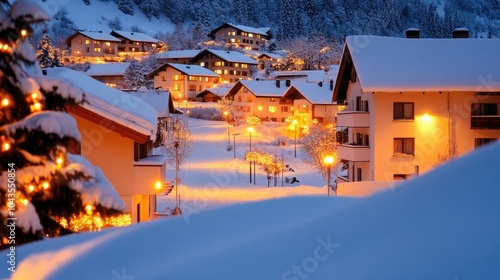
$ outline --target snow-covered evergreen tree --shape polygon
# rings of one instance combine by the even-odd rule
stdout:
[[[148,89],[153,89],[154,85],[153,80],[145,77],[148,74],[154,70],[158,65],[154,56],[151,55],[144,59],[140,62],[136,60],[132,60],[129,67],[126,70],[124,74],[125,81],[127,88],[132,89],[137,89],[144,86]]]
[[[145,14],[148,19],[150,19],[153,17],[159,18],[160,14],[160,5],[158,0],[134,0],[135,3],[141,11]]]
[[[49,35],[47,29],[44,29],[41,37],[38,43],[36,56],[39,64],[42,68],[53,67],[52,51],[52,46]]]
[[[82,156],[69,153],[70,147],[79,143],[81,136],[77,128],[75,119],[64,111],[66,107],[84,103],[84,95],[82,90],[74,87],[68,82],[60,79],[50,79],[42,75],[40,68],[36,62],[36,57],[26,40],[33,32],[32,24],[48,20],[48,15],[36,2],[24,0],[20,1],[0,0],[0,81],[0,249],[44,238],[46,236],[58,236],[80,229],[84,220],[90,221],[90,226],[95,225],[93,221],[121,213],[124,207],[123,202],[99,169],[94,167]]]
[[[134,13],[134,7],[132,1],[133,0],[114,0],[117,4],[118,5],[118,9],[124,13],[124,14],[133,15]]]

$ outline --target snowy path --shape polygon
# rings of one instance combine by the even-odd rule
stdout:
[[[234,159],[234,151],[226,151],[228,143],[226,125],[222,122],[189,119],[189,129],[193,135],[194,149],[186,164],[181,167],[179,173],[181,180],[178,191],[181,196],[181,208],[184,214],[194,214],[209,209],[225,205],[289,196],[306,195],[325,195],[327,191],[322,177],[308,164],[301,159],[302,155],[300,149],[296,148],[298,159],[294,158],[294,144],[283,148],[266,144],[282,135],[270,124],[263,124],[255,127],[256,132],[252,136],[252,148],[265,148],[269,151],[284,156],[284,161],[292,167],[295,172],[285,172],[284,177],[297,177],[301,183],[290,185],[285,182],[281,188],[281,177],[277,183],[277,187],[274,187],[274,181],[269,182],[271,187],[267,187],[266,173],[257,166],[256,179],[256,185],[249,183],[249,163],[244,160],[244,156],[249,147],[249,136],[246,130],[246,126],[230,127],[231,146],[234,143],[232,134],[239,133],[236,137],[236,159]],[[169,196],[159,195],[158,200],[157,211],[161,213],[168,212],[167,208],[175,208],[175,189]],[[175,176],[175,167],[173,163],[167,167],[167,180],[172,181]]]

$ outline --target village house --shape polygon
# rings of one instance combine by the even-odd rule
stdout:
[[[169,90],[174,100],[195,99],[197,94],[202,91],[215,86],[220,82],[219,75],[204,67],[196,65],[191,65],[171,63],[165,63],[147,75],[148,78],[153,78],[155,88],[160,89]]]
[[[208,88],[205,90],[201,92],[196,96],[198,101],[205,102],[216,102],[225,97],[227,93],[233,85],[234,84],[220,84],[215,87]]]
[[[66,39],[65,41],[68,46],[71,50],[71,55],[75,56],[86,57],[113,57],[117,56],[118,52],[118,44],[121,40],[113,36],[108,33],[104,33],[100,31],[96,32],[84,31],[78,31]]]
[[[334,88],[333,101],[346,106],[345,110],[337,114],[337,125],[344,137],[338,148],[338,156],[347,166],[347,175],[338,177],[338,182],[369,181],[386,181],[406,179],[429,170],[439,162],[470,151],[500,138],[500,115],[498,109],[500,102],[500,83],[494,81],[500,75],[500,39],[469,39],[465,38],[439,39],[419,39],[418,34],[412,38],[396,38],[369,36],[351,36],[347,37],[339,72]]]
[[[257,56],[257,60],[259,63],[259,69],[265,69],[280,70],[284,63],[287,54],[281,51],[279,52],[265,52]]]
[[[231,51],[216,50],[204,49],[190,61],[190,64],[195,64],[206,68],[216,73],[220,76],[220,81],[224,83],[233,83],[242,79],[249,79],[252,77],[251,68],[257,66],[258,62],[250,58],[239,52]]]
[[[145,52],[149,52],[157,47],[160,42],[159,40],[149,36],[143,33],[137,32],[123,31],[113,30],[110,34],[115,37],[119,39],[118,47],[118,51],[126,53]]]
[[[285,92],[283,96],[283,100],[292,101],[294,109],[293,112],[293,116],[300,128],[309,127],[320,124],[331,125],[335,123],[335,119],[337,115],[338,108],[337,104],[333,104],[331,99],[332,95],[334,82],[332,80],[324,85],[323,82],[316,83],[300,82],[294,82]]]
[[[210,31],[208,35],[211,39],[217,41],[221,41],[234,44],[244,50],[252,50],[256,51],[263,50],[267,44],[267,42],[271,37],[271,32],[269,27],[256,28],[240,25],[226,23]]]
[[[71,153],[83,155],[94,165],[100,168],[125,203],[125,211],[130,214],[133,222],[146,221],[155,218],[156,206],[156,195],[164,191],[168,184],[166,180],[166,155],[152,155],[152,144],[156,137],[157,125],[157,113],[153,108],[138,98],[112,88],[81,73],[67,68],[49,68],[44,70],[44,74],[51,77],[62,78],[70,81],[76,86],[84,90],[86,103],[72,107],[67,108],[69,113],[75,118],[82,137],[80,145],[72,145]]]
[[[130,65],[127,61],[123,63],[113,63],[91,64],[90,67],[84,73],[89,76],[109,86],[120,90],[127,89],[125,78],[125,72]]]
[[[288,116],[294,114],[293,100],[286,100],[282,98],[285,92],[291,84],[289,80],[285,81],[278,80],[274,81],[240,80],[227,92],[225,98],[233,100],[234,116],[237,124],[245,123],[247,117],[252,116],[258,116],[262,121],[285,122]]]

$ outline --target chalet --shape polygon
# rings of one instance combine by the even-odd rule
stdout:
[[[86,103],[68,108],[68,112],[76,119],[78,128],[82,135],[82,139],[80,145],[73,148],[71,152],[85,156],[92,164],[100,168],[109,180],[125,203],[125,211],[131,214],[132,222],[138,222],[152,219],[156,210],[156,196],[166,184],[166,157],[162,155],[152,155],[152,143],[155,139],[157,127],[157,114],[153,108],[141,100],[137,98],[107,86],[81,73],[65,68],[49,68],[44,71],[47,76],[69,80],[76,86],[84,89]]]
[[[200,50],[175,50],[173,51],[167,51],[155,54],[156,59],[159,64],[168,63],[166,62],[181,64],[190,64],[191,59],[192,59],[202,51]]]
[[[472,39],[464,38],[442,39],[396,38],[369,36],[349,36],[346,40],[340,67],[333,94],[333,101],[346,106],[345,110],[337,114],[337,125],[345,137],[338,147],[338,157],[349,167],[347,176],[338,177],[338,182],[369,181],[386,181],[406,179],[430,169],[441,160],[465,153],[500,138],[500,115],[498,109],[500,102],[500,83],[494,81],[500,77],[500,39]]]
[[[208,35],[212,40],[221,41],[234,44],[244,50],[253,50],[258,51],[262,49],[267,45],[267,41],[271,38],[271,32],[269,27],[256,28],[240,25],[226,23],[212,30]]]
[[[104,33],[101,31],[97,32],[83,31],[78,31],[66,39],[65,41],[68,46],[71,50],[71,55],[75,56],[90,57],[113,57],[117,56],[118,52],[118,43],[120,43],[119,39],[113,36],[108,33]]]
[[[165,63],[147,75],[147,77],[154,79],[154,87],[170,91],[174,100],[194,99],[198,93],[219,83],[219,75],[203,67],[196,65],[190,65],[171,63]]]
[[[206,68],[220,75],[221,82],[226,83],[233,83],[242,79],[251,79],[251,67],[255,66],[259,63],[239,52],[231,51],[216,50],[204,49],[189,62],[192,64],[196,64]]]
[[[257,60],[259,63],[259,69],[265,69],[267,64],[268,65],[269,65],[271,69],[278,70],[280,70],[285,60],[286,56],[287,55],[283,52],[265,52],[257,56]]]
[[[225,98],[233,100],[234,112],[234,116],[237,123],[245,123],[246,118],[250,116],[258,116],[262,121],[284,122],[288,116],[294,114],[293,100],[286,100],[282,98],[285,92],[291,84],[290,81],[282,81],[278,80],[274,81],[241,80],[239,80],[227,93]]]
[[[293,116],[298,122],[299,127],[309,127],[318,124],[334,124],[338,108],[337,104],[332,103],[331,97],[332,95],[334,82],[331,79],[330,82],[325,84],[321,83],[294,82],[286,91],[283,96],[283,100],[289,101],[293,102]]]
[[[148,52],[152,50],[157,47],[157,46],[160,41],[143,33],[137,32],[123,31],[113,30],[110,34],[115,37],[119,39],[118,47],[118,51],[121,52],[133,53],[138,52]]]
[[[216,102],[223,98],[224,98],[232,86],[233,85],[231,84],[219,84],[218,86],[209,88],[199,93],[196,97],[202,102]],[[231,85],[230,87],[225,86],[227,85]]]
[[[117,89],[122,90],[127,88],[125,81],[125,73],[126,69],[130,66],[130,63],[125,62],[123,63],[111,63],[95,64],[91,64],[89,68],[85,72],[85,74],[109,86]]]

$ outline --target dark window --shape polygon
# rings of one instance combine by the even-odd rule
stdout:
[[[499,140],[496,138],[475,138],[475,148],[477,148],[487,144],[496,142]]]
[[[362,181],[362,170],[361,168],[357,168],[357,177],[356,181]]]
[[[393,110],[393,119],[396,120],[413,120],[414,118],[414,103],[394,103]]]
[[[409,175],[407,174],[394,174],[393,176],[393,180],[407,180],[409,177]]]
[[[414,155],[414,138],[394,138],[394,154],[401,154]]]
[[[471,105],[471,116],[496,116],[497,114],[497,104],[495,103],[475,103]]]

